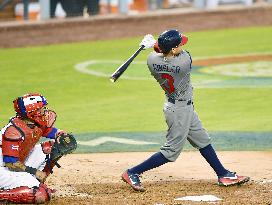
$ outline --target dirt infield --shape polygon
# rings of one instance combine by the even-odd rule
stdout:
[[[166,164],[159,168],[149,171],[143,175],[142,181],[147,191],[143,193],[134,192],[128,185],[121,181],[120,176],[124,170],[144,160],[153,153],[114,153],[92,154],[74,154],[63,158],[60,163],[63,167],[59,169],[55,168],[55,173],[48,180],[48,184],[52,187],[57,189],[55,197],[49,204],[88,204],[103,205],[108,204],[115,205],[134,205],[138,204],[145,205],[152,204],[150,205],[161,204],[167,205],[174,204],[209,204],[205,202],[175,201],[174,199],[180,197],[196,195],[214,195],[222,200],[215,204],[272,204],[272,152],[219,152],[218,156],[226,167],[231,170],[241,174],[250,176],[252,180],[248,183],[240,186],[228,187],[220,187],[216,185],[216,177],[209,166],[197,151],[194,152],[183,152],[176,162]]]
[[[36,22],[16,23],[12,22],[0,24],[0,48],[17,47],[74,42],[98,40],[120,39],[121,38],[136,36],[142,36],[147,33],[157,34],[169,28],[176,28],[185,32],[225,28],[233,28],[251,26],[263,26],[272,25],[272,17],[271,19],[272,8],[272,4],[259,5],[261,6],[223,8],[216,10],[199,10],[195,9],[188,10],[182,9],[170,11],[169,10],[147,14],[127,16],[99,16],[86,19],[77,18],[66,20],[54,20],[46,22]]]

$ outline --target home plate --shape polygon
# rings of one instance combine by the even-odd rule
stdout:
[[[198,202],[203,201],[212,202],[221,200],[223,200],[215,196],[211,195],[202,195],[200,196],[189,196],[176,198],[175,200],[190,201],[200,201]]]

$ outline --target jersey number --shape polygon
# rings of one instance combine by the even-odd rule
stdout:
[[[163,87],[167,92],[172,93],[173,93],[175,89],[174,84],[174,80],[172,76],[168,74],[165,73],[160,76],[167,81],[165,82],[167,83],[163,84]]]

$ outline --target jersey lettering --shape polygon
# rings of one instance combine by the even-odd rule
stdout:
[[[180,66],[176,66],[174,65],[170,66],[166,64],[162,65],[163,64],[152,64],[152,66],[154,70],[154,71],[159,72],[166,72],[178,74],[179,73],[181,69]]]

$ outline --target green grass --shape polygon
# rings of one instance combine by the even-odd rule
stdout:
[[[80,73],[74,69],[74,65],[81,62],[91,60],[126,60],[137,47],[142,37],[107,41],[88,42],[23,48],[5,49],[0,49],[0,69],[1,73],[0,90],[1,95],[0,104],[0,126],[5,125],[9,117],[13,115],[12,100],[16,97],[28,92],[39,92],[46,96],[50,106],[59,114],[56,126],[76,133],[90,132],[145,131],[158,131],[166,129],[162,112],[162,107],[164,96],[161,90],[154,80],[138,81],[120,79],[117,83],[113,84],[106,78],[97,77]],[[234,88],[230,89],[204,88],[195,90],[195,98],[196,108],[207,130],[220,131],[271,131],[272,115],[271,98],[272,88]],[[189,41],[186,47],[195,58],[207,56],[234,55],[257,53],[272,53],[272,27],[257,27],[251,28],[233,29],[188,33]],[[149,50],[143,52],[137,57],[136,61],[145,61]],[[117,67],[113,63],[108,69],[113,72]]]

